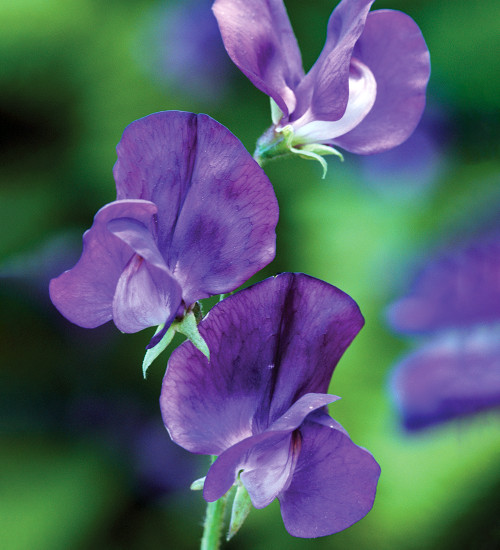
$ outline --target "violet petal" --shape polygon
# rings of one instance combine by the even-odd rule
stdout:
[[[173,320],[181,303],[181,289],[177,282],[164,270],[151,265],[135,253],[125,268],[118,281],[113,301],[113,320],[118,329],[123,332],[132,333],[146,328],[164,323],[167,327]]]
[[[252,435],[265,430],[282,415],[302,396],[308,393],[326,393],[333,370],[341,356],[363,324],[363,319],[355,302],[340,290],[326,283],[303,274],[283,273],[230,296],[215,306],[200,324],[199,329],[210,350],[210,365],[204,356],[189,343],[183,344],[172,353],[164,380],[160,401],[164,421],[174,441],[192,452],[218,455],[232,445]]]
[[[301,55],[282,0],[215,0],[213,10],[218,22],[225,48],[233,61],[258,89],[273,98],[286,116],[295,109],[295,97],[293,91],[304,74],[302,66]]]
[[[112,202],[100,209],[95,216],[93,226],[83,235],[83,250],[81,258],[75,266],[50,282],[50,298],[60,312],[73,323],[86,328],[94,328],[112,319],[112,305],[116,287],[123,270],[134,253],[131,248],[108,230],[107,223],[116,218],[134,218],[144,225],[148,225],[158,209],[153,203],[142,200],[124,200]]]
[[[315,63],[298,87],[297,92],[297,107],[290,121],[297,120],[310,108],[311,119],[330,121],[340,120],[345,111],[348,100],[349,89],[348,85],[351,54],[356,42],[363,31],[363,26],[370,8],[374,0],[343,0],[333,11],[328,23],[327,37],[323,50]]]
[[[335,139],[333,143],[353,153],[362,154],[379,153],[399,145],[409,137],[419,122],[425,106],[425,93],[430,74],[430,62],[429,51],[419,28],[412,18],[401,12],[389,10],[379,10],[368,14],[363,32],[355,46],[353,56],[369,67],[375,77],[377,84],[377,94],[374,106],[358,126],[346,134]]]
[[[372,509],[378,479],[380,474],[380,468],[370,453],[354,444],[343,431],[306,421],[300,430],[302,434],[302,445],[299,457],[290,485],[279,497],[283,521],[288,532],[293,536],[309,538],[329,535],[345,529],[365,516]]]

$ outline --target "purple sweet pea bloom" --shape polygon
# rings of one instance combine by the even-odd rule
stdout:
[[[500,406],[500,235],[496,233],[485,236],[457,249],[450,249],[430,262],[418,277],[409,295],[393,304],[388,311],[389,322],[397,331],[415,333],[430,332],[429,341],[399,362],[392,376],[391,389],[406,428],[417,429],[489,408]]]
[[[156,113],[136,121],[127,127],[117,148],[118,158],[114,168],[118,199],[99,210],[90,229],[83,235],[83,255],[74,267],[50,282],[50,298],[62,314],[75,324],[88,328],[96,327],[112,319],[121,331],[131,333],[152,326],[165,324],[164,332],[176,316],[181,316],[199,299],[233,290],[272,260],[275,253],[275,228],[278,217],[278,206],[271,183],[237,138],[224,127],[206,115],[173,111]],[[158,333],[150,345],[157,342],[164,333]]]
[[[324,282],[302,274],[285,273],[248,288],[220,302],[198,326],[210,349],[210,362],[188,342],[182,345],[171,355],[163,383],[160,402],[164,422],[173,440],[189,451],[200,454],[219,455],[207,474],[204,487],[204,498],[210,502],[222,497],[239,477],[256,508],[263,508],[276,498],[280,500],[282,516],[288,533],[300,537],[316,537],[332,534],[348,527],[366,515],[373,505],[380,468],[370,453],[354,444],[341,426],[328,415],[326,405],[339,398],[326,394],[332,373],[338,361],[365,322],[355,302],[340,290]]]
[[[397,11],[383,10],[368,13],[374,0],[342,0],[334,10],[328,22],[326,43],[318,59],[308,73],[304,73],[299,49],[282,0],[216,0],[213,7],[226,49],[232,60],[257,88],[269,95],[279,109],[273,116],[274,125],[260,146],[264,153],[282,131],[289,136],[289,144],[306,152],[308,144],[323,144],[339,146],[348,151],[359,154],[379,153],[394,147],[406,140],[418,124],[425,105],[425,92],[430,73],[430,61],[428,49],[417,25],[408,15]]]

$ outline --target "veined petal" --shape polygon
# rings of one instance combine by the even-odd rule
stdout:
[[[155,241],[151,232],[145,225],[132,218],[118,218],[110,221],[107,225],[108,230],[124,242],[129,245],[132,250],[147,261],[148,263],[166,271],[168,271],[164,260],[159,251]]]
[[[362,32],[370,8],[374,0],[342,0],[334,10],[328,22],[327,37],[324,47],[318,59],[299,85],[296,92],[297,106],[289,122],[294,122],[303,116],[306,111],[310,110],[313,120],[330,121],[340,120],[348,105],[350,64],[353,49]]]
[[[355,128],[366,116],[372,108],[375,102],[377,90],[377,85],[373,74],[368,67],[352,57],[349,78],[349,98],[344,115],[337,121],[312,120],[312,111],[308,111],[298,120],[291,125],[296,129],[294,133],[294,144],[309,143],[322,143],[331,141]]]
[[[133,250],[108,230],[107,225],[111,220],[122,217],[133,218],[145,225],[149,224],[157,209],[152,202],[141,200],[119,200],[106,205],[97,212],[92,227],[83,235],[83,250],[81,258],[75,266],[50,282],[50,298],[60,312],[73,323],[86,328],[94,328],[112,319],[112,305],[116,287],[123,270],[133,255]]]
[[[169,259],[172,272],[182,287],[184,301],[188,304],[211,295],[225,293],[235,289],[270,262],[275,256],[275,229],[278,219],[278,206],[272,185],[263,171],[244,148],[240,141],[224,127],[206,115],[198,115],[197,146],[198,151],[191,175],[190,187],[176,222]]]
[[[294,89],[304,75],[300,52],[282,0],[215,0],[213,10],[218,22],[225,48],[233,61],[256,87],[274,99],[286,117],[295,109]]]
[[[181,290],[177,282],[163,270],[149,264],[135,253],[119,278],[113,300],[113,319],[117,327],[122,331],[128,333],[136,332],[145,328],[165,323],[167,327],[173,320],[181,302]]]
[[[282,516],[287,531],[294,536],[308,538],[329,535],[345,529],[365,516],[372,508],[380,471],[380,467],[369,452],[354,444],[346,434],[340,430],[315,423],[306,421],[300,429],[302,436],[302,448],[289,486],[279,497]]]
[[[375,77],[377,84],[377,97],[373,108],[357,127],[336,139],[334,143],[349,151],[359,154],[367,154],[378,153],[394,147],[406,140],[418,124],[425,106],[425,92],[430,73],[430,57],[425,41],[417,24],[407,15],[398,11],[380,10],[368,15],[363,33],[357,42],[352,55],[369,67]]]
[[[200,324],[199,329],[210,350],[210,365],[205,357],[189,343],[184,343],[172,353],[163,383],[160,402],[164,422],[174,442],[193,452],[217,455],[243,439],[264,431],[287,412],[301,411],[292,407],[304,407],[299,423],[319,398],[321,406],[336,398],[325,395],[306,397],[315,401],[310,403],[299,399],[306,394],[325,394],[333,371],[341,356],[363,324],[363,319],[355,302],[338,289],[324,282],[302,274],[284,273],[239,292],[217,304]]]

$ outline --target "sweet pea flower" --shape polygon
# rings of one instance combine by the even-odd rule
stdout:
[[[320,56],[306,75],[303,70],[301,55],[282,0],[216,0],[213,7],[227,52],[233,61],[255,86],[271,97],[273,126],[259,139],[255,155],[259,161],[291,152],[322,161],[320,154],[340,154],[331,146],[337,146],[357,154],[379,153],[397,146],[409,137],[418,123],[425,105],[425,92],[430,73],[429,52],[418,26],[410,17],[399,11],[383,10],[368,13],[374,0],[342,0],[334,10],[328,22],[326,42]]]
[[[430,261],[418,276],[409,294],[396,302],[388,310],[389,322],[395,330],[405,333],[424,334],[428,337],[422,345],[398,362],[391,375],[391,391],[405,427],[410,430],[423,428],[465,415],[500,406],[500,234],[489,234],[460,247],[450,249]]]
[[[224,127],[206,115],[172,111],[153,114],[134,122],[127,127],[117,147],[118,160],[113,168],[118,198],[99,210],[92,226],[83,236],[83,252],[78,264],[50,282],[50,298],[59,311],[72,322],[86,328],[96,327],[112,319],[121,332],[131,333],[156,325],[165,325],[154,337],[149,346],[157,343],[175,318],[182,317],[199,299],[233,290],[272,260],[275,253],[275,228],[278,217],[278,206],[271,183],[237,138]]]
[[[283,273],[230,296],[215,306],[198,326],[210,349],[210,362],[187,341],[171,354],[159,399],[163,418],[172,440],[195,454],[219,455],[208,471],[204,485],[204,498],[211,503],[223,496],[235,483],[243,483],[255,508],[262,508],[278,497],[285,526],[290,535],[307,538],[328,535],[347,528],[367,514],[373,505],[380,468],[370,453],[353,443],[343,428],[328,415],[326,406],[339,398],[326,393],[333,370],[344,352],[365,322],[357,305],[349,296],[331,285],[303,274]]]

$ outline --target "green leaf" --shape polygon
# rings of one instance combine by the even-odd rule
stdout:
[[[226,539],[228,541],[236,534],[243,524],[249,513],[252,507],[251,500],[246,489],[242,483],[238,480],[236,491],[232,506],[231,516],[229,528]]]
[[[143,374],[144,378],[146,378],[146,374],[149,367],[152,363],[166,348],[172,340],[174,335],[176,331],[175,322],[169,328],[163,337],[157,345],[152,348],[147,350],[142,364]],[[155,333],[156,334],[163,329],[164,325],[159,325]]]
[[[201,336],[198,329],[195,316],[192,311],[186,314],[182,320],[176,326],[176,330],[184,335],[192,342],[194,346],[206,356],[209,361],[210,359],[210,354],[209,349],[205,341]]]

